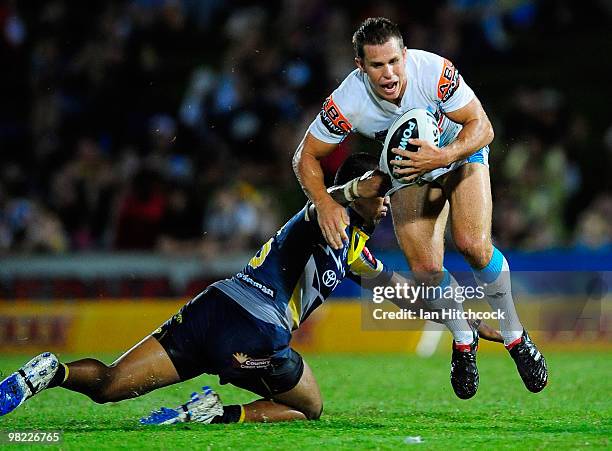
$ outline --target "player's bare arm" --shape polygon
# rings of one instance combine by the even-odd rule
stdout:
[[[414,180],[419,176],[438,168],[445,167],[454,162],[467,158],[479,149],[491,143],[494,136],[493,128],[479,100],[475,98],[465,106],[445,115],[451,120],[462,125],[463,127],[456,139],[445,147],[440,148],[425,140],[415,139],[408,140],[412,144],[420,147],[417,153],[395,148],[391,152],[410,159],[396,160],[390,163],[396,167],[395,174],[406,175],[402,180],[409,182]]]
[[[336,202],[343,206],[347,206],[352,202],[358,198],[367,199],[378,197],[383,197],[390,187],[390,180],[388,176],[379,169],[369,171],[361,176],[354,179],[342,185],[330,187],[327,191]]]
[[[345,227],[349,222],[349,218],[345,208],[335,201],[327,191],[324,182],[324,178],[320,160],[333,152],[338,145],[326,143],[314,137],[311,133],[307,133],[299,145],[293,159],[293,167],[299,182],[305,193],[313,203],[318,213],[317,218],[323,235],[329,245],[336,249],[342,248],[344,242],[348,242],[348,237],[345,232]]]

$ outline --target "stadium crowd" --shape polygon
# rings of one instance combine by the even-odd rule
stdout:
[[[199,252],[206,254],[243,250],[262,243],[304,200],[291,168],[291,156],[309,122],[316,116],[326,95],[354,68],[350,39],[354,26],[367,16],[384,15],[397,21],[405,31],[406,45],[435,52],[453,60],[480,97],[497,130],[491,156],[494,201],[494,235],[499,247],[532,250],[571,246],[599,249],[612,247],[612,191],[608,175],[612,153],[612,126],[587,103],[561,79],[528,76],[545,70],[565,71],[565,62],[551,57],[558,67],[525,55],[543,35],[569,39],[593,21],[610,24],[610,12],[602,2],[586,12],[572,2],[457,0],[404,8],[390,2],[328,2],[317,0],[279,0],[263,2],[204,0],[132,0],[101,2],[58,0],[19,2],[15,0],[0,3],[0,89],[3,97],[0,106],[0,253],[58,253],[89,250],[155,250],[175,254]],[[377,146],[352,136],[324,164],[330,176],[348,153],[357,149],[377,152]],[[388,220],[375,237],[377,247],[396,247]],[[525,65],[524,58],[530,61],[523,77],[500,75],[500,68]]]

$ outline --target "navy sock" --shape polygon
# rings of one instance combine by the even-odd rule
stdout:
[[[59,363],[58,368],[55,374],[47,387],[47,388],[51,388],[59,386],[63,383],[66,377],[66,368],[65,364],[61,363]]]
[[[237,423],[243,421],[243,407],[240,405],[231,405],[223,407],[223,415],[218,416],[213,419],[212,423],[222,424]]]

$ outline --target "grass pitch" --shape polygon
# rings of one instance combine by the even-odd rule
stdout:
[[[480,388],[474,399],[463,401],[456,398],[449,383],[449,356],[440,354],[425,360],[412,355],[333,355],[305,356],[319,381],[325,402],[324,413],[320,421],[271,424],[213,425],[186,425],[166,427],[143,427],[138,424],[138,418],[161,406],[173,407],[186,401],[192,391],[208,383],[217,390],[226,404],[243,403],[254,399],[252,394],[227,386],[220,386],[215,378],[206,376],[157,391],[137,399],[114,404],[96,405],[84,396],[61,389],[50,390],[35,397],[13,413],[0,418],[0,431],[63,430],[62,449],[392,449],[408,447],[427,449],[551,449],[570,449],[609,446],[612,433],[612,381],[612,361],[610,353],[581,354],[577,353],[557,354],[547,353],[550,375],[549,386],[537,396],[526,391],[508,355],[484,354],[479,356]],[[0,369],[5,375],[13,371],[29,358],[0,356]],[[422,444],[405,444],[409,436],[421,436]],[[14,449],[27,449],[26,445],[15,445]]]

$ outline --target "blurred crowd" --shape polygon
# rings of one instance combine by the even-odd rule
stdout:
[[[497,131],[491,157],[494,200],[494,236],[500,247],[531,250],[570,246],[598,249],[612,246],[612,194],[608,175],[612,153],[612,123],[595,111],[576,107],[575,95],[553,81],[511,85],[494,69],[501,64],[518,64],[533,44],[524,38],[546,30],[564,35],[597,18],[609,27],[610,17],[604,1],[587,16],[573,2],[458,0],[408,7],[392,2],[327,2],[320,0],[277,0],[265,2],[205,0],[139,0],[79,2],[66,0],[10,1],[0,2],[0,155],[0,253],[142,250],[178,254],[201,253],[211,255],[249,249],[266,240],[305,200],[291,169],[291,155],[326,97],[354,67],[350,38],[355,27],[365,17],[383,15],[402,25],[407,46],[434,51],[454,61],[484,103]],[[351,137],[324,163],[329,179],[345,155],[354,150],[379,151],[377,145]],[[375,238],[378,247],[395,248],[391,223],[385,223]],[[592,78],[593,90],[605,90],[597,76]],[[505,89],[486,89],[501,82]],[[560,74],[564,72],[564,61],[558,61]]]

